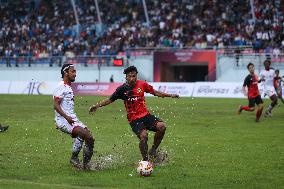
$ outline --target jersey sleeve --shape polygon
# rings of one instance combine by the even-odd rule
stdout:
[[[273,78],[276,78],[276,74],[274,70],[273,71]]]
[[[251,77],[247,76],[244,81],[243,86],[243,87],[248,86],[249,86],[250,82],[250,78]]]
[[[115,92],[111,95],[109,99],[112,101],[114,101],[118,99],[122,99],[122,93],[123,95],[122,87],[118,87]]]
[[[144,84],[144,88],[146,93],[153,93],[154,90],[152,85],[151,85],[146,82]]]
[[[63,87],[60,87],[56,88],[53,94],[54,98],[58,98],[62,99],[64,97],[65,93],[65,91]]]

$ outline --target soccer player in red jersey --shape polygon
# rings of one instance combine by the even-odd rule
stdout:
[[[179,95],[175,94],[169,94],[155,90],[152,86],[147,83],[146,81],[138,80],[137,77],[138,72],[135,66],[130,66],[124,70],[124,74],[126,74],[126,83],[118,87],[114,93],[108,98],[90,107],[89,112],[94,112],[100,107],[108,105],[118,99],[123,99],[124,103],[127,113],[128,120],[133,132],[136,134],[140,141],[139,146],[142,157],[144,161],[148,161],[150,157],[154,157],[157,153],[157,149],[161,142],[164,136],[166,128],[165,124],[162,120],[151,114],[149,112],[147,109],[144,94],[145,92],[160,97],[164,97],[179,98]],[[148,137],[148,130],[155,132],[154,142],[148,154],[148,143],[147,145]]]
[[[258,84],[260,81],[257,76],[254,72],[254,64],[250,63],[247,66],[248,72],[249,70],[249,74],[245,79],[243,85],[243,92],[247,97],[248,95],[249,104],[248,106],[244,106],[240,105],[238,109],[238,114],[239,114],[243,111],[241,110],[250,111],[254,111],[255,109],[255,104],[257,104],[256,121],[257,122],[258,122],[261,116],[263,109],[263,101],[261,98],[258,87]],[[246,92],[246,88],[247,86],[247,90]]]
[[[284,100],[282,96],[282,87],[283,77],[280,77],[279,74],[279,70],[277,70],[279,69],[275,70],[275,74],[276,76],[274,80],[274,87],[276,91],[278,98],[282,101],[280,102],[284,103]]]

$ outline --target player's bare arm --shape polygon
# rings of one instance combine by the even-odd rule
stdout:
[[[93,113],[97,111],[96,110],[100,107],[109,105],[109,104],[113,102],[109,99],[104,99],[104,100],[96,104],[92,105],[89,109],[89,113]]]
[[[155,90],[154,89],[152,94],[155,96],[162,97],[162,98],[167,97],[175,98],[179,98],[179,95],[177,94],[170,94],[162,92]]]
[[[59,98],[54,98],[54,109],[62,116],[68,121],[68,123],[72,125],[72,123],[74,123],[73,119],[71,118],[73,117],[71,117],[66,114],[65,113],[62,109],[60,105],[60,103],[61,99]]]
[[[247,91],[245,86],[243,86],[242,89],[243,94],[246,96],[247,96]]]
[[[258,83],[265,82],[265,80],[266,79],[262,78],[258,80]]]
[[[261,75],[261,77],[258,82],[258,83],[265,82],[265,76],[263,75]]]

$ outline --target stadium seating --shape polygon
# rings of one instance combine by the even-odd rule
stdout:
[[[208,1],[204,0],[168,0],[162,1],[146,0],[149,18],[149,23],[146,22],[144,11],[141,1],[135,0],[122,0],[110,1],[98,0],[102,24],[98,23],[96,8],[93,0],[75,0],[80,25],[77,29],[71,1],[57,0],[35,0],[15,1],[2,1],[0,9],[0,56],[4,58],[26,57],[45,58],[64,55],[68,57],[102,55],[114,55],[132,48],[161,48],[165,47],[176,48],[192,47],[197,48],[213,48],[218,49],[228,46],[251,46],[258,52],[269,47],[268,52],[279,54],[283,51],[284,41],[283,25],[284,21],[283,15],[284,5],[278,0],[273,1],[267,0],[254,0],[254,6],[255,20],[253,19],[249,0],[240,1],[236,0],[229,1],[223,0]]]

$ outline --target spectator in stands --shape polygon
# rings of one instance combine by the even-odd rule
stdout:
[[[220,0],[211,1],[199,0],[188,1],[184,0],[146,1],[150,23],[146,23],[142,2],[135,0],[118,0],[110,2],[98,0],[103,26],[99,26],[96,15],[96,10],[93,0],[76,0],[76,5],[80,24],[78,33],[72,6],[70,1],[42,0],[35,1],[31,0],[22,1],[15,0],[2,2],[0,9],[0,36],[1,42],[0,55],[7,57],[19,56],[28,56],[30,52],[35,57],[64,56],[89,56],[94,54],[109,55],[114,55],[124,51],[129,48],[144,47],[167,47],[178,48],[188,46],[199,48],[214,48],[235,45],[239,46],[252,44],[256,52],[268,46],[284,47],[283,34],[283,25],[284,17],[278,2],[267,0],[255,0],[253,6],[256,20],[252,18],[249,0],[242,1],[234,0],[230,1]],[[9,60],[6,66],[10,66]],[[104,64],[110,63],[105,60]],[[98,28],[105,28],[100,31]]]
[[[115,82],[114,81],[113,75],[111,75],[110,80],[111,83]]]

